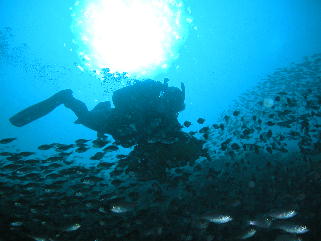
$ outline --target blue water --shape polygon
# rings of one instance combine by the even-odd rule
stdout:
[[[272,0],[268,1],[256,0],[205,1],[185,0],[185,6],[190,8],[193,21],[185,42],[179,50],[180,57],[174,61],[168,70],[155,76],[155,80],[162,81],[165,77],[170,79],[169,85],[179,87],[182,81],[186,87],[186,109],[178,116],[181,124],[187,120],[193,123],[189,130],[198,130],[204,126],[197,123],[199,117],[204,118],[209,126],[220,121],[223,113],[232,113],[231,107],[240,96],[250,90],[259,91],[258,84],[280,68],[286,68],[293,63],[302,63],[305,57],[321,52],[321,0]],[[7,145],[7,151],[35,151],[38,145],[52,143],[71,143],[80,138],[94,140],[97,134],[83,126],[74,124],[76,117],[71,111],[61,106],[48,115],[26,126],[19,128],[12,126],[7,119],[24,108],[46,98],[63,89],[72,89],[75,97],[85,102],[90,109],[100,102],[112,99],[113,90],[123,87],[117,82],[108,81],[104,83],[89,71],[80,71],[77,67],[80,61],[76,51],[70,51],[68,46],[72,46],[73,34],[71,30],[72,19],[69,8],[74,2],[69,0],[37,1],[0,0],[0,32],[5,40],[5,47],[0,45],[0,90],[1,113],[0,118],[0,139],[8,137],[17,137],[16,141]],[[251,177],[257,174],[254,169],[250,172],[235,171],[234,167],[235,180],[242,180],[242,174],[247,181],[238,185],[247,188],[252,186]],[[202,178],[194,177],[193,182],[204,195],[208,190],[205,184],[210,179],[210,175]],[[259,192],[262,200],[250,192],[248,206],[260,206],[255,202],[264,203],[264,188]],[[269,203],[277,202],[276,206],[285,206],[306,209],[310,208],[294,205],[282,196],[277,200],[269,200]],[[293,172],[292,181],[299,181],[301,164],[289,168]],[[233,192],[227,189],[232,182],[221,183],[224,193]],[[262,177],[279,176],[274,171],[262,173]],[[283,176],[287,165],[282,162],[280,172]],[[297,187],[299,191],[293,195],[297,195],[309,185]],[[224,199],[220,200],[219,206],[225,208]],[[218,134],[217,139],[224,141],[225,136]],[[303,220],[312,223],[308,216],[303,216]],[[223,228],[214,232],[229,233]],[[85,159],[77,158],[82,162],[89,160],[87,155]],[[174,195],[178,195],[176,190],[169,189]],[[313,213],[316,202],[309,212]],[[320,216],[312,221],[318,223]],[[311,187],[320,187],[314,182]],[[286,183],[287,179],[280,179],[282,183]],[[196,212],[201,212],[202,208],[196,208]],[[264,155],[261,160],[269,161]],[[215,146],[215,139],[209,142]],[[310,180],[307,176],[301,181]],[[191,203],[198,204],[195,198]],[[210,153],[214,159],[216,153]],[[244,220],[238,224],[241,228]],[[321,180],[316,173],[316,180]],[[313,170],[312,163],[308,169]],[[225,165],[218,163],[219,168]],[[320,160],[316,166],[320,168]],[[312,200],[307,198],[306,203]]]
[[[300,60],[305,56],[321,51],[320,9],[321,5],[317,0],[307,2],[297,0],[295,1],[231,1],[227,3],[219,1],[187,1],[185,5],[190,6],[197,31],[191,31],[185,44],[180,51],[180,57],[176,62],[180,67],[177,71],[174,67],[165,74],[157,76],[156,80],[162,80],[164,76],[170,78],[172,85],[178,85],[181,81],[185,83],[187,91],[186,109],[181,115],[181,120],[189,119],[194,120],[201,116],[212,121],[238,96],[275,69]],[[19,49],[18,64],[1,63],[1,77],[2,93],[1,97],[2,112],[1,119],[3,136],[19,136],[21,143],[27,144],[53,141],[72,140],[80,136],[91,137],[95,134],[82,127],[73,125],[74,116],[71,112],[62,108],[57,109],[54,113],[24,128],[18,129],[10,125],[7,120],[12,114],[31,104],[48,96],[61,89],[70,88],[74,90],[76,97],[80,98],[91,107],[98,101],[110,98],[110,93],[104,94],[99,81],[79,71],[74,64],[79,61],[75,53],[69,52],[63,45],[70,42],[73,36],[70,30],[71,18],[69,8],[73,3],[72,1],[41,2],[37,1],[0,1],[1,17],[0,28],[10,27],[14,36],[10,41],[10,47]],[[35,70],[25,71],[34,65]]]

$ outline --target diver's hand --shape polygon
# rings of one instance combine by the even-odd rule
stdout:
[[[185,91],[185,86],[183,82],[181,82],[181,88],[184,93]]]
[[[181,87],[184,100],[185,100],[185,86],[183,82],[181,82]]]

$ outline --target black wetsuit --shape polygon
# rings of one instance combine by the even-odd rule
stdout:
[[[174,137],[181,127],[177,119],[178,113],[184,109],[184,100],[185,94],[179,89],[174,87],[169,87],[165,84],[151,80],[147,80],[143,82],[138,82],[130,86],[115,91],[112,98],[115,108],[111,110],[108,120],[105,125],[104,133],[111,134],[118,143],[124,146],[128,146],[141,143],[165,142]]]

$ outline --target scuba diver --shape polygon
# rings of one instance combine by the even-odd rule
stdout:
[[[119,144],[125,147],[129,147],[137,144],[159,142],[168,142],[175,137],[181,128],[177,118],[180,111],[184,110],[185,106],[184,102],[185,98],[185,86],[181,82],[181,89],[168,86],[168,79],[164,79],[164,83],[158,82],[153,80],[137,81],[133,84],[118,90],[113,93],[112,100],[115,107],[113,109],[109,101],[98,103],[90,112],[84,103],[74,98],[70,89],[63,90],[44,100],[21,111],[8,120],[15,126],[20,127],[29,123],[46,115],[62,104],[73,111],[78,118],[75,123],[83,125],[97,132],[98,138],[104,138],[106,134],[110,134],[115,140]]]
[[[168,86],[168,79],[164,79],[164,83],[159,82],[152,80],[138,81],[131,85],[120,89],[114,92],[112,98],[114,108],[109,101],[98,103],[90,112],[84,103],[74,98],[70,89],[60,91],[49,98],[25,109],[13,116],[8,120],[15,126],[20,127],[46,115],[62,104],[73,111],[78,118],[75,123],[83,125],[97,132],[98,138],[104,139],[106,134],[111,135],[114,139],[116,144],[125,147],[134,147],[127,157],[118,163],[122,168],[126,167],[126,171],[134,173],[136,178],[143,181],[152,179],[163,180],[167,180],[168,176],[167,169],[174,167],[182,166],[193,163],[201,156],[207,156],[207,150],[203,148],[204,142],[196,138],[192,135],[181,130],[182,128],[177,119],[179,113],[185,109],[185,86],[181,82],[181,89]]]

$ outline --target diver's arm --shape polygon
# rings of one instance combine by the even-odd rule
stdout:
[[[113,111],[113,109],[111,109],[110,103],[111,102],[108,101],[104,102],[98,103],[94,109],[90,111],[82,112],[78,115],[78,120],[75,121],[76,124],[81,124],[87,127],[88,128],[93,130],[97,132],[98,137],[102,137],[103,134],[106,133],[106,124],[110,122],[110,118]],[[75,109],[73,111],[76,113]],[[75,105],[74,108],[76,107]]]

